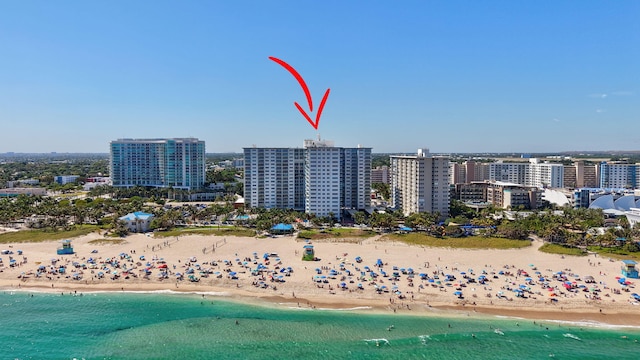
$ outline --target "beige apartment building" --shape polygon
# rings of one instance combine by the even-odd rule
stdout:
[[[438,213],[445,218],[448,214],[449,208],[450,178],[449,173],[449,158],[445,156],[432,156],[427,149],[418,149],[417,155],[409,155],[391,156],[391,203],[397,209],[402,209],[405,216],[419,212]]]

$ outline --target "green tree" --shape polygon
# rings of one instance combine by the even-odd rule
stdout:
[[[383,199],[388,201],[390,198],[390,186],[389,184],[379,183],[373,183],[372,182],[371,187],[373,189],[381,195]]]

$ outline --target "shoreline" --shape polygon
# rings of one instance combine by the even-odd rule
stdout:
[[[603,328],[626,328],[640,331],[640,314],[620,312],[593,313],[587,308],[572,308],[554,311],[524,307],[486,306],[478,305],[474,306],[442,304],[425,304],[415,303],[411,310],[393,312],[384,302],[366,299],[349,299],[321,298],[311,301],[302,297],[295,298],[282,295],[260,294],[234,289],[214,288],[204,288],[196,286],[171,289],[155,286],[150,286],[143,288],[120,287],[116,286],[100,286],[90,285],[60,286],[52,288],[45,286],[8,286],[0,281],[0,291],[7,292],[42,293],[49,294],[66,293],[76,297],[75,292],[82,294],[127,294],[186,295],[202,295],[211,299],[211,297],[242,304],[265,306],[275,305],[283,310],[290,310],[296,308],[306,311],[345,311],[394,316],[421,316],[489,318],[499,318],[528,320],[542,322],[556,322],[569,325]],[[296,306],[301,303],[306,306]]]
[[[171,238],[156,238],[141,234],[129,235],[122,244],[99,244],[91,241],[101,238],[97,233],[72,239],[75,251],[73,255],[53,255],[59,242],[19,243],[1,245],[16,252],[20,249],[23,255],[12,255],[20,262],[9,268],[6,255],[0,256],[6,262],[0,268],[0,288],[6,291],[65,292],[156,292],[210,294],[234,301],[275,306],[374,312],[384,314],[439,316],[491,316],[576,323],[596,323],[605,326],[623,326],[640,327],[640,304],[630,300],[627,293],[618,289],[615,278],[620,264],[610,259],[592,256],[575,258],[543,253],[536,250],[543,243],[535,241],[529,248],[501,250],[433,248],[413,246],[404,243],[379,241],[379,237],[354,241],[333,239],[313,242],[319,261],[309,262],[301,260],[302,246],[310,243],[288,236],[267,239],[194,235]],[[594,276],[595,282],[587,287],[581,283],[585,275]],[[486,282],[479,283],[474,280],[481,274],[487,274]],[[445,274],[456,275],[455,280],[444,280]],[[572,281],[571,289],[566,288],[563,279]],[[415,275],[402,270],[415,268]],[[538,275],[529,280],[527,271]],[[376,259],[383,259],[384,265],[376,265]],[[62,273],[57,270],[63,266],[69,271]],[[190,282],[186,274],[198,278]],[[631,283],[628,290],[635,291],[635,284]],[[538,276],[546,278],[544,282],[536,281]],[[563,278],[555,279],[556,273],[562,273]],[[465,296],[454,296],[458,291]],[[517,289],[526,287],[526,292]]]

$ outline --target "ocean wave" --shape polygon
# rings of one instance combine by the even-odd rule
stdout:
[[[545,320],[545,322],[553,323],[575,327],[587,327],[603,329],[623,329],[640,330],[640,326],[634,325],[622,325],[610,324],[594,321],[587,320],[579,321],[557,320]]]
[[[326,311],[348,311],[369,310],[373,308],[370,306],[362,306],[346,308],[313,308],[306,306],[302,306],[294,305],[294,303],[288,302],[284,302],[282,303],[278,303],[278,305],[286,306],[287,309],[296,310],[308,310],[313,311],[317,310]]]
[[[231,294],[227,292],[196,292],[198,291],[191,292],[177,291],[164,289],[162,290],[128,290],[124,291],[116,290],[107,290],[85,291],[81,293],[86,294],[114,294],[118,293],[123,294],[152,294],[175,295],[196,295],[217,296],[224,297],[231,296]]]
[[[573,339],[581,341],[581,339],[577,336],[570,333],[567,333],[563,334],[564,337]]]
[[[390,345],[389,341],[388,340],[384,338],[379,338],[381,339],[363,339],[367,344],[371,343],[375,343],[377,345],[375,346],[386,345]]]
[[[418,338],[423,345],[427,345],[427,341],[431,341],[433,340],[430,335],[419,335]]]

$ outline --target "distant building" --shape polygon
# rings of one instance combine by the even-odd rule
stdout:
[[[606,162],[602,162],[599,167],[600,169],[599,176],[600,174],[600,186],[603,188],[626,188],[631,189],[640,188],[640,164],[626,164]]]
[[[110,143],[110,175],[114,187],[132,187],[136,186],[172,188],[190,190],[202,188],[205,182],[205,142],[194,138],[174,138],[172,139],[119,139]]]
[[[95,188],[96,187],[100,186],[111,185],[111,179],[108,177],[91,177],[86,179],[86,181],[83,186],[83,190],[88,191]]]
[[[469,183],[479,181],[490,180],[490,163],[478,163],[472,160],[468,160],[460,164],[458,163],[450,163],[450,180],[451,184],[458,184]]]
[[[454,194],[457,199],[464,202],[485,202],[490,203],[499,208],[516,208],[521,206],[527,209],[535,209],[540,206],[542,198],[542,191],[536,187],[527,187],[519,184],[497,181],[486,181],[484,182],[472,182],[468,184],[456,184]]]
[[[19,180],[11,182],[8,182],[8,187],[15,187],[15,184],[28,185],[34,186],[39,184],[41,182],[37,179],[26,179],[22,180]]]
[[[487,194],[488,182],[472,182],[468,183],[463,183],[455,184],[453,195],[454,198],[463,202],[485,202],[487,199]]]
[[[75,182],[79,177],[78,175],[63,175],[61,176],[55,176],[54,181],[59,184],[64,185],[66,184]]]
[[[631,208],[630,210],[625,212],[625,214],[628,220],[630,227],[633,228],[636,224],[640,223],[640,208]]]
[[[130,232],[139,232],[137,233],[147,232],[155,215],[139,211],[141,212],[136,212],[130,213],[124,216],[119,218],[127,224],[127,227]]]
[[[233,159],[232,162],[232,166],[236,168],[243,168],[244,166],[244,159]]]
[[[389,184],[390,182],[390,176],[389,167],[387,166],[381,166],[371,170],[371,183],[378,183]]]
[[[576,188],[578,183],[577,180],[577,167],[574,165],[564,165],[564,178],[563,187],[566,188]]]
[[[458,163],[450,162],[449,167],[449,171],[450,183],[455,185],[456,184],[460,184],[467,183],[467,167],[462,164]]]
[[[27,195],[33,195],[42,196],[46,195],[46,189],[42,188],[7,188],[3,189],[0,189],[0,197],[14,197],[18,196],[22,194]]]
[[[449,158],[444,156],[432,156],[427,149],[418,149],[417,155],[391,156],[391,201],[394,208],[402,210],[405,216],[419,212],[438,213],[445,218],[449,212],[450,179],[449,174]]]
[[[494,181],[508,182],[530,187],[543,187],[560,188],[564,186],[564,168],[562,164],[543,163],[539,163],[537,159],[531,158],[528,163],[508,163],[498,162],[489,164],[490,169],[489,180]]]
[[[590,188],[594,188],[599,187],[599,167],[596,165],[585,165],[584,161],[576,161],[573,165],[564,165],[564,188],[581,188],[585,187]]]
[[[535,209],[541,204],[541,194],[540,190],[534,187],[526,187],[519,184],[500,182],[490,182],[487,191],[487,201],[493,204],[494,206],[507,209],[508,208],[514,209],[521,206],[527,209]]]

